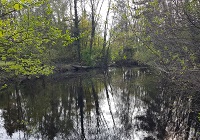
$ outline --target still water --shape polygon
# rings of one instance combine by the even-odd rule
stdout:
[[[101,71],[95,70],[87,72],[57,75],[43,78],[25,81],[19,85],[14,85],[5,90],[0,92],[0,140],[82,140],[84,139],[91,140],[166,140],[198,139],[199,128],[195,113],[191,113],[191,105],[192,100],[186,94],[178,93],[177,88],[166,82],[160,77],[155,75],[151,70],[144,68],[112,68],[107,71]]]

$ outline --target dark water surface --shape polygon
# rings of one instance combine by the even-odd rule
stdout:
[[[117,69],[113,68],[106,72],[95,71],[97,70],[80,73],[57,75],[40,79],[26,81],[19,85],[14,85],[5,90],[0,92],[0,140],[27,140],[54,140],[80,140],[82,139],[93,140],[165,140],[198,139],[199,128],[197,118],[195,113],[191,111],[192,100],[188,94],[178,93],[177,88],[165,82],[161,77],[155,76],[152,71],[144,68],[125,68]]]

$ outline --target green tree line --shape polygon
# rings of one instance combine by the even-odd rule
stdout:
[[[5,62],[13,62],[3,68],[5,71],[10,72],[17,76],[18,75],[36,75],[38,74],[47,75],[51,73],[53,68],[50,64],[51,58],[53,54],[53,47],[55,47],[57,43],[61,41],[63,46],[67,46],[72,40],[67,30],[64,32],[60,29],[54,25],[52,18],[52,11],[48,2],[49,1],[35,1],[29,0],[13,1],[9,1],[3,0],[5,1],[1,1],[0,8],[1,6],[0,15],[0,50],[1,60]]]
[[[199,59],[200,30],[200,13],[198,9],[200,8],[200,2],[197,0],[186,1],[184,0],[178,0],[172,1],[168,0],[164,1],[156,0],[126,1],[118,0],[115,5],[113,9],[116,14],[114,20],[116,21],[113,30],[115,41],[113,44],[115,46],[122,46],[117,48],[115,47],[111,47],[119,50],[121,49],[123,53],[120,54],[123,55],[119,58],[132,58],[137,60],[141,62],[158,68],[166,72],[176,71],[183,70],[191,69],[199,67]],[[119,56],[117,52],[115,58]]]
[[[125,1],[121,0],[114,1],[110,0],[105,3],[105,1],[89,0],[91,1],[79,0],[8,0],[1,0],[0,7],[0,53],[1,61],[8,64],[2,68],[6,71],[18,75],[34,75],[41,74],[47,75],[51,73],[54,67],[58,64],[78,63],[84,65],[107,67],[110,62],[131,61],[135,61],[140,64],[146,64],[157,68],[167,73],[199,68],[199,59],[200,30],[200,11],[199,13],[200,3],[198,0],[178,0],[172,1],[168,0],[164,1],[156,0],[129,0]],[[103,11],[104,16],[100,15]]]

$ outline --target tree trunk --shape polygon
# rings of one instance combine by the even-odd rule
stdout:
[[[93,44],[95,35],[95,17],[94,13],[95,15],[94,8],[94,0],[90,0],[91,4],[91,9],[92,13],[91,17],[92,15],[92,28],[91,33],[90,46],[90,56],[91,58]]]
[[[108,59],[108,49],[106,52],[107,40],[107,30],[108,26],[107,28],[108,24],[108,20],[110,9],[111,4],[111,0],[109,0],[108,4],[108,8],[107,12],[106,19],[104,26],[104,36],[103,43],[102,54],[103,60],[102,58],[103,63],[102,61],[102,67],[105,67],[103,68],[107,67],[108,63],[107,65],[108,61],[107,63]]]
[[[77,48],[78,62],[82,61],[81,60],[81,51],[80,38],[79,39],[80,35],[79,22],[78,18],[77,5],[77,0],[74,0],[74,11],[75,15],[74,24],[75,28],[74,26],[74,37],[76,38],[75,45]]]

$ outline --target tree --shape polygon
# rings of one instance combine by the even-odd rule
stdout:
[[[108,65],[108,53],[109,49],[108,47],[106,51],[107,44],[107,40],[108,28],[108,23],[110,11],[111,3],[112,5],[112,0],[109,0],[108,3],[108,10],[107,8],[106,18],[104,24],[103,40],[102,57],[102,67],[106,68]]]
[[[75,16],[74,21],[74,36],[76,39],[74,43],[75,43],[75,45],[77,48],[78,61],[80,62],[81,60],[81,50],[80,39],[80,35],[79,22],[78,13],[77,4],[77,0],[74,0],[74,11],[75,15],[73,16]]]
[[[90,57],[92,53],[92,48],[94,40],[95,34],[95,30],[96,26],[95,23],[96,25],[95,20],[95,1],[94,0],[90,0],[91,8],[91,19],[92,25],[91,23],[92,27],[91,32],[90,47]]]
[[[49,17],[52,12],[48,1],[34,1],[28,0],[26,1],[19,1],[21,2],[11,1],[12,2],[3,1],[2,5],[1,5],[3,9],[0,16],[1,17],[0,24],[1,31],[0,38],[1,47],[0,49],[1,57],[2,61],[12,61],[12,64],[4,68],[8,72],[13,72],[14,76],[23,75],[36,75],[41,74],[47,75],[52,73],[53,67],[47,63],[48,58],[48,47],[54,44],[62,38],[63,42],[68,44],[71,40],[68,32],[63,34],[59,29],[52,25],[52,18]],[[38,14],[33,11],[38,11],[38,7],[42,6],[42,14]],[[5,11],[6,13],[2,12]]]
[[[194,12],[193,15],[188,15],[185,13],[190,13],[190,8],[195,8],[193,9],[199,8],[199,3],[196,1],[187,2],[189,1],[163,1],[153,0],[151,1],[134,2],[133,9],[135,9],[135,12],[132,12],[132,18],[136,21],[136,25],[134,29],[132,29],[136,31],[136,36],[138,39],[137,43],[138,45],[138,55],[139,61],[148,49],[152,54],[146,57],[146,58],[143,62],[147,63],[156,67],[166,72],[173,70],[184,70],[192,68],[196,65],[198,48],[197,46],[198,40],[198,31],[195,26],[198,22],[199,17],[197,16],[199,12]],[[195,25],[189,22],[189,17],[195,16],[196,20],[194,20]],[[191,29],[195,29],[196,32],[191,32]],[[142,50],[139,48],[143,48]],[[190,4],[193,3],[193,5]]]

